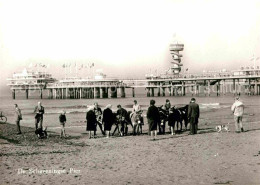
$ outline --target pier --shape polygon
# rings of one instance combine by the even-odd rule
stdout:
[[[200,74],[194,74],[183,72],[181,74],[181,68],[183,65],[181,62],[182,54],[179,53],[184,50],[184,44],[177,43],[170,44],[170,53],[172,56],[171,67],[167,70],[165,74],[155,75],[151,74],[147,75],[145,79],[112,79],[106,78],[106,75],[100,72],[91,78],[87,77],[67,77],[66,74],[64,79],[58,80],[54,79],[51,74],[44,72],[30,72],[26,69],[21,73],[15,73],[12,78],[7,79],[11,90],[13,99],[16,99],[16,92],[25,92],[26,99],[29,99],[29,91],[39,91],[39,97],[43,99],[43,91],[48,91],[48,99],[88,99],[111,98],[126,98],[126,89],[128,88],[132,89],[131,97],[135,97],[135,88],[145,88],[147,97],[162,96],[183,96],[190,94],[193,96],[211,96],[215,94],[219,96],[231,93],[234,95],[240,95],[244,93],[250,96],[253,95],[260,95],[260,71],[259,66],[247,67],[237,70],[229,72],[225,70],[209,72]],[[254,57],[254,64],[257,59]],[[78,71],[77,64],[76,66],[76,71]],[[94,67],[93,63],[90,67]]]
[[[105,79],[100,80],[88,79],[73,79],[53,80],[41,78],[39,84],[17,84],[11,79],[12,83],[7,84],[11,87],[13,100],[16,98],[16,92],[24,92],[27,100],[29,97],[29,91],[39,91],[39,98],[43,98],[43,91],[47,91],[48,97],[50,99],[88,99],[111,98],[126,98],[126,89],[128,88],[132,89],[130,97],[135,97],[135,88],[145,88],[147,97],[164,96],[184,96],[189,93],[193,96],[210,96],[215,95],[219,96],[231,93],[235,95],[239,95],[243,93],[249,95],[260,95],[260,70],[250,70],[252,74],[245,75],[244,73],[236,75],[231,75],[233,74],[223,76],[219,75],[200,76],[188,75],[176,78],[160,79],[127,80]]]
[[[252,75],[242,75],[218,76],[212,76],[202,77],[198,76],[188,77],[183,77],[172,79],[157,79],[135,80],[123,80],[124,83],[133,88],[141,87],[145,87],[146,91],[147,97],[162,96],[184,96],[189,93],[193,96],[210,96],[214,94],[217,96],[226,95],[227,93],[231,93],[234,95],[241,95],[243,92],[247,95],[260,95],[260,70],[255,70],[256,74]]]

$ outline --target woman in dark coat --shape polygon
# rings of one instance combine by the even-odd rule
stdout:
[[[152,136],[153,140],[155,140],[157,136],[157,124],[160,123],[160,115],[158,109],[155,105],[155,101],[153,100],[151,100],[150,103],[150,107],[148,108],[147,115],[148,122],[149,128],[150,133],[151,131],[151,138]],[[154,132],[154,137],[153,135]]]
[[[95,113],[93,109],[93,107],[91,107],[88,111],[86,115],[87,125],[87,126],[86,130],[89,131],[89,140],[91,137],[91,131],[94,131],[95,133],[96,129],[96,124],[97,120],[96,122],[96,117]],[[95,138],[95,135],[94,136]]]
[[[109,138],[112,125],[114,121],[114,115],[111,109],[112,107],[112,105],[110,104],[108,104],[103,112],[103,117],[104,129],[106,133],[106,137]]]

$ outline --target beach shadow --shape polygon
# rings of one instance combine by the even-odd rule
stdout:
[[[258,129],[245,130],[244,132],[249,132],[253,131],[260,130],[260,128],[256,128]]]
[[[209,128],[198,128],[198,130],[210,130],[215,129],[211,127],[207,127]]]
[[[155,141],[165,140],[175,138],[181,138],[189,135],[187,134],[179,134],[177,135],[169,135],[169,137],[157,138]]]

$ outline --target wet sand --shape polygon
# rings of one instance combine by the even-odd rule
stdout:
[[[100,133],[98,139],[89,139],[84,127],[80,128],[67,128],[66,131],[70,136],[66,139],[60,139],[58,134],[59,130],[55,129],[49,130],[49,138],[44,140],[38,140],[34,134],[34,129],[29,127],[22,127],[23,135],[16,135],[16,127],[12,124],[0,124],[0,140],[1,146],[0,161],[0,184],[57,184],[61,183],[68,184],[260,184],[260,121],[259,108],[252,107],[248,107],[244,119],[246,132],[238,134],[233,131],[235,131],[233,119],[229,109],[214,110],[202,113],[200,121],[198,134],[193,136],[189,135],[187,131],[177,135],[172,136],[168,134],[164,135],[159,135],[157,141],[151,141],[148,135],[119,137],[115,136],[109,139],[104,138]],[[215,126],[221,124],[226,124],[230,122],[230,132],[216,133]],[[145,125],[144,132],[147,132],[147,125]],[[40,170],[49,170],[44,173]]]

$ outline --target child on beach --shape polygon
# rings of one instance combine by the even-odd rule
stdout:
[[[65,128],[66,118],[66,114],[65,116],[66,112],[64,109],[63,111],[60,115],[59,118],[61,126],[61,132],[60,136],[62,139],[62,135],[65,137],[67,137],[65,133]]]

